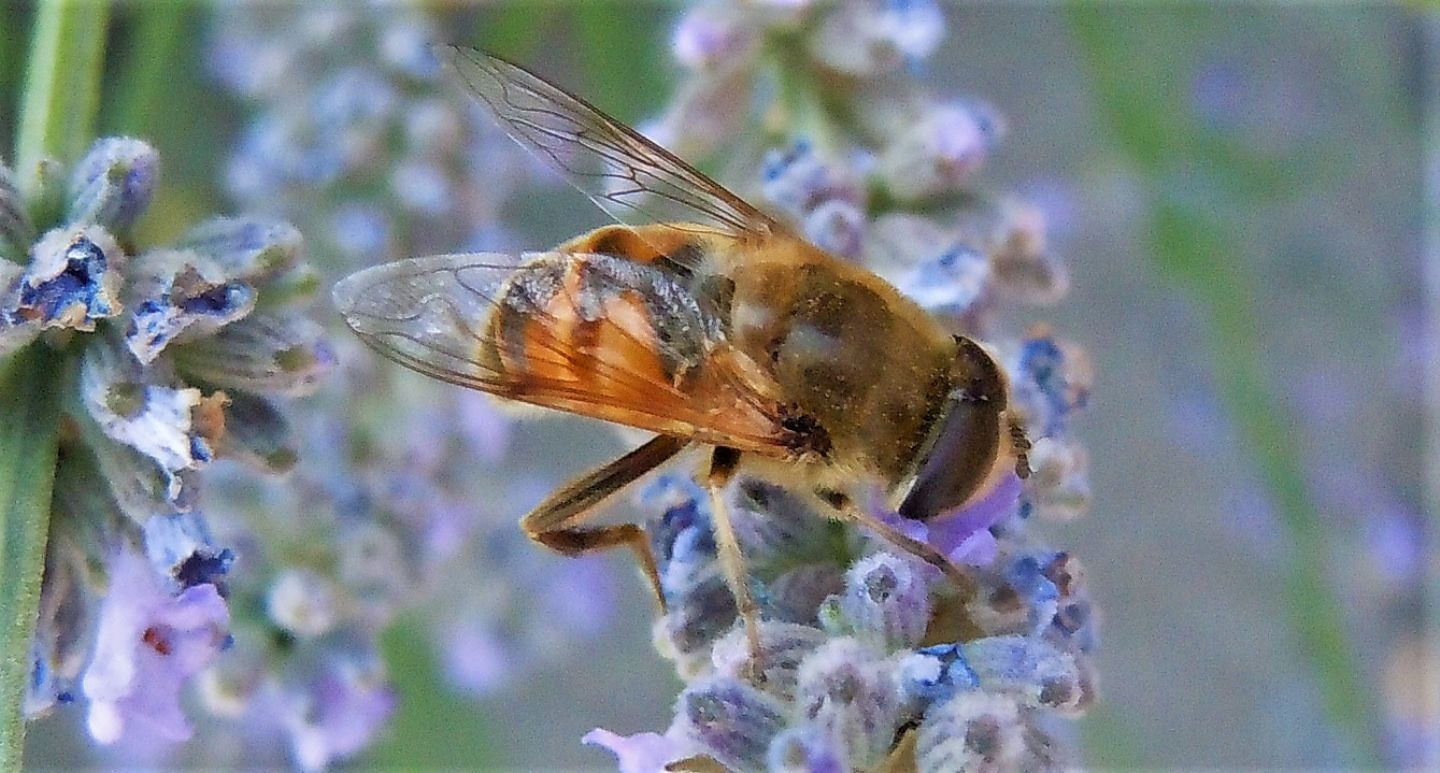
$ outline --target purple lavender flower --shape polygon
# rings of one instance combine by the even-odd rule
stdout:
[[[142,725],[152,734],[171,741],[185,740],[192,732],[180,705],[180,691],[186,680],[210,664],[226,644],[229,613],[214,584],[195,585],[175,595],[159,581],[149,564],[138,556],[121,549],[109,563],[109,589],[100,609],[94,654],[81,683],[89,702],[88,727],[93,737],[104,744],[117,741],[130,725]]]
[[[694,756],[698,753],[696,747],[684,740],[671,735],[646,732],[625,737],[599,728],[586,734],[582,739],[584,743],[605,748],[616,756],[619,773],[649,773],[663,769],[671,763]]]

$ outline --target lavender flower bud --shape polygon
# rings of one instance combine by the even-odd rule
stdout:
[[[773,560],[793,561],[810,554],[818,560],[833,560],[834,556],[816,549],[828,543],[829,523],[809,506],[804,500],[782,487],[756,480],[742,480],[728,495],[731,516],[741,543],[745,546],[748,560],[761,565]]]
[[[189,512],[170,515],[154,515],[143,524],[143,532],[146,556],[157,575],[167,578],[173,591],[178,592],[184,589],[206,584],[220,586],[235,558],[233,551],[215,546],[205,523],[198,515]]]
[[[263,470],[276,473],[289,472],[299,459],[289,423],[272,402],[241,391],[230,395],[230,404],[226,408],[227,424],[220,448],[222,456],[250,464]]]
[[[928,711],[918,731],[916,752],[918,773],[941,773],[1019,770],[1026,755],[1026,733],[1019,706],[1014,699],[981,691],[958,692]]]
[[[863,641],[888,651],[912,648],[923,638],[930,619],[931,609],[928,587],[924,577],[913,564],[890,553],[880,552],[857,561],[846,573],[846,589],[839,608],[852,632]]]
[[[793,700],[800,662],[826,640],[824,632],[809,626],[762,620],[759,625],[764,680],[759,684],[765,691],[787,701]],[[715,675],[739,679],[744,676],[751,655],[743,627],[736,627],[714,644],[711,655]]]
[[[94,592],[89,586],[85,556],[66,540],[52,539],[46,553],[45,580],[42,584],[37,627],[32,644],[32,671],[22,709],[29,720],[47,713],[57,704],[73,701],[79,678],[89,656],[89,638],[95,615]]]
[[[818,625],[818,611],[822,603],[829,597],[842,592],[845,584],[844,574],[840,567],[828,562],[806,563],[782,574],[769,584],[769,610],[775,619],[812,626]]]
[[[1051,304],[1062,298],[1069,291],[1069,276],[1064,262],[1046,248],[1045,217],[1038,208],[1015,201],[1009,201],[1002,207],[1006,230],[1003,240],[993,249],[991,257],[997,289],[1018,301],[1035,304]]]
[[[775,737],[770,746],[767,757],[768,769],[772,773],[847,773],[854,768],[847,764],[842,750],[834,737],[815,725],[788,729]]]
[[[113,137],[97,141],[73,170],[69,187],[70,209],[66,219],[72,223],[96,223],[120,237],[126,236],[136,220],[148,205],[158,181],[159,156],[152,147],[140,140],[122,137]]]
[[[930,0],[915,0],[901,3],[875,2],[856,2],[839,4],[829,9],[815,32],[809,39],[809,53],[822,65],[848,75],[870,77],[894,69],[907,59],[923,58],[933,51],[944,34],[944,19],[938,5]]]
[[[947,698],[957,691],[971,690],[979,686],[979,677],[969,665],[959,645],[955,644],[941,644],[921,649],[904,657],[899,663],[897,677],[903,694],[908,698],[925,706]]]
[[[771,741],[785,726],[785,707],[775,698],[743,682],[720,676],[692,684],[679,697],[676,708],[676,718],[670,734],[694,744],[723,764],[739,770],[751,770],[763,767]]]
[[[965,244],[956,244],[932,260],[925,261],[900,277],[897,283],[898,288],[926,309],[938,314],[955,317],[966,317],[979,311],[988,300],[993,274],[990,261],[980,252]]]
[[[35,339],[40,334],[40,326],[36,322],[19,317],[15,312],[19,304],[20,283],[25,271],[23,266],[9,262],[0,257],[0,358],[21,348]]]
[[[849,258],[858,258],[863,245],[866,220],[864,212],[854,203],[841,199],[827,199],[819,204],[804,217],[803,230],[806,236],[813,244],[838,256]]]
[[[983,164],[998,138],[1000,127],[998,120],[985,107],[956,103],[933,106],[916,121],[900,133],[880,157],[877,171],[891,194],[904,201],[923,199],[952,189],[960,185]]]
[[[708,653],[713,643],[731,629],[738,614],[733,594],[718,567],[714,565],[702,580],[688,585],[684,593],[674,595],[667,589],[667,604],[670,610],[655,623],[654,641],[657,649],[663,656],[674,661],[681,676],[692,677],[703,672],[710,663]]]
[[[205,397],[198,388],[175,388],[144,382],[145,376],[127,355],[102,344],[88,348],[82,363],[80,381],[83,403],[90,416],[108,438],[116,442],[133,448],[152,460],[167,476],[167,498],[173,501],[180,497],[181,481],[177,474],[182,471],[196,469],[213,459],[215,446],[224,428],[219,411],[224,399],[223,394]]]
[[[216,217],[194,226],[181,239],[180,246],[204,255],[217,263],[227,278],[250,283],[259,283],[278,276],[298,265],[302,252],[302,242],[300,232],[286,222],[256,218]]]
[[[880,654],[853,638],[830,639],[801,663],[796,688],[796,710],[804,721],[821,729],[842,746],[845,758],[859,767],[868,767],[882,759],[888,750],[900,721],[901,699],[892,662],[881,659]]]
[[[671,42],[671,48],[675,58],[681,65],[692,70],[714,70],[747,58],[750,50],[758,43],[753,26],[747,23],[737,8],[730,5],[710,4],[696,7],[685,14],[675,28]]]
[[[836,199],[858,203],[864,202],[864,193],[859,182],[843,167],[828,162],[817,154],[808,140],[800,139],[785,151],[773,150],[767,154],[762,170],[762,193],[769,200],[796,219],[802,219],[822,202],[829,199]]]
[[[308,319],[257,314],[225,327],[214,335],[192,343],[176,354],[177,368],[184,374],[200,381],[227,388],[299,396],[310,394],[335,365],[335,358],[322,327]]]
[[[146,294],[131,301],[130,323],[124,337],[128,348],[142,364],[150,364],[172,343],[209,335],[224,326],[250,314],[256,302],[256,291],[247,285],[225,281],[213,265],[192,252],[162,250],[148,253],[137,262],[137,267],[158,272],[136,282],[136,287]]]
[[[1029,453],[1029,459],[1032,473],[1025,483],[1026,495],[1036,514],[1049,520],[1064,521],[1072,520],[1088,510],[1091,496],[1088,473],[1088,456],[1084,448],[1069,441],[1043,436],[1035,441]]]
[[[30,267],[21,281],[16,308],[4,310],[13,319],[38,321],[43,328],[70,328],[82,331],[93,331],[96,321],[119,314],[119,269],[124,266],[125,256],[113,236],[99,226],[85,226],[72,231],[52,230],[34,245]]]
[[[99,475],[87,483],[93,487],[97,479],[103,481],[120,513],[137,523],[143,523],[158,513],[186,512],[193,508],[195,496],[195,470],[168,471],[157,465],[152,458],[130,446],[110,441],[87,414],[79,423],[94,456]]]
[[[1059,646],[1077,649],[1081,652],[1091,652],[1098,644],[1098,622],[1084,578],[1084,569],[1078,558],[1061,552],[1043,571],[1045,575],[1057,588],[1059,595],[1056,612],[1050,632],[1056,637]]]
[[[1071,714],[1079,707],[1084,692],[1081,688],[1079,672],[1073,657],[1040,640],[1016,636],[982,638],[965,644],[961,647],[966,661],[978,677],[982,688],[990,692],[1011,694],[1026,705],[1054,709]]]
[[[1069,415],[1087,403],[1093,378],[1093,368],[1087,356],[1079,348],[1043,334],[1027,338],[1015,354],[1012,381],[1015,399],[1023,410],[1034,437],[1054,436],[1062,433]]]
[[[891,212],[876,217],[870,222],[866,237],[865,263],[886,277],[898,277],[950,251],[957,243],[954,233],[928,217],[905,212]]]

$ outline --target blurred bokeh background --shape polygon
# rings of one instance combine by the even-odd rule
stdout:
[[[1436,577],[1425,491],[1425,365],[1428,294],[1424,283],[1427,101],[1436,94],[1434,21],[1401,5],[1202,4],[1057,8],[1036,4],[945,5],[946,38],[916,76],[934,91],[981,97],[1007,118],[1008,136],[982,173],[987,184],[1017,192],[1044,211],[1052,249],[1069,263],[1072,291],[1060,305],[1015,313],[1014,325],[1046,323],[1091,353],[1097,376],[1090,406],[1075,427],[1090,453],[1093,502],[1086,518],[1044,528],[1050,542],[1083,558],[1102,617],[1101,704],[1079,723],[1086,762],[1098,767],[1270,768],[1437,764],[1440,718],[1426,698],[1440,669],[1435,641],[1425,642],[1425,576]],[[439,591],[388,627],[382,645],[401,702],[390,729],[353,765],[606,769],[611,758],[578,739],[596,725],[626,733],[665,726],[680,682],[650,647],[651,603],[627,556],[609,556],[580,567],[525,544],[509,526],[552,485],[622,448],[614,433],[571,418],[508,425],[487,406],[386,365],[344,340],[341,383],[381,385],[338,413],[326,391],[295,406],[295,414],[348,415],[377,459],[454,483],[451,506],[481,514],[489,561],[438,577]],[[164,159],[161,188],[141,231],[153,242],[172,237],[200,213],[292,205],[314,260],[330,279],[406,248],[429,253],[470,247],[543,248],[605,221],[582,199],[498,148],[490,166],[475,161],[474,145],[497,141],[482,125],[431,129],[467,133],[467,169],[445,171],[450,201],[427,202],[433,170],[399,151],[348,190],[312,195],[302,177],[268,179],[306,137],[294,113],[322,123],[327,110],[386,112],[377,82],[387,38],[362,25],[326,50],[352,82],[336,86],[318,52],[293,61],[275,92],[273,46],[305,44],[279,32],[315,6],[270,5],[259,22],[242,6],[121,4],[112,14],[100,129],[148,138]],[[440,39],[477,45],[528,63],[631,123],[661,115],[681,78],[671,54],[676,5],[503,3],[418,5]],[[129,757],[91,749],[79,710],[62,709],[32,726],[26,760],[37,769],[117,764],[129,760],[210,767],[252,762],[260,745],[213,722],[173,758]],[[0,29],[0,148],[12,148],[32,6],[8,2]],[[237,473],[209,490],[210,508],[268,507],[274,521],[307,518],[306,499],[263,490]],[[467,594],[508,621],[502,630],[466,628]],[[385,187],[424,214],[408,222],[369,203]],[[349,431],[323,425],[308,433],[299,469],[326,454],[324,438]],[[427,224],[463,199],[466,219],[441,232]],[[433,86],[417,79],[384,99],[421,101]],[[396,7],[332,7],[337,15],[391,14]],[[454,424],[469,426],[462,442],[433,447]],[[323,298],[315,316],[339,324]]]

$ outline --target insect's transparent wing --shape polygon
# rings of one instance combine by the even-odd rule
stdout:
[[[722,341],[665,341],[623,303],[612,312],[587,306],[556,274],[556,261],[582,263],[593,256],[534,253],[521,260],[498,254],[454,254],[404,260],[364,269],[335,285],[334,302],[348,324],[367,344],[385,356],[430,377],[512,399],[672,435],[769,454],[783,454],[792,434],[782,426],[783,410],[775,400],[776,389],[753,364]],[[676,384],[660,365],[668,348],[684,344],[687,348],[705,347],[716,355],[704,363],[703,377],[689,385]],[[543,308],[512,303],[511,288],[524,281],[553,288],[559,300]],[[515,340],[495,340],[499,327],[514,331]],[[706,334],[697,327],[684,334],[700,337]],[[582,321],[582,305],[592,317]]]
[[[665,224],[683,228],[686,223],[716,228],[740,238],[765,237],[781,228],[775,221],[657,144],[580,98],[497,56],[462,47],[440,45],[435,51],[465,89],[487,105],[510,136],[560,173],[619,222],[630,225]]]
[[[480,358],[481,342],[506,280],[521,268],[519,259],[499,253],[437,256],[396,261],[359,271],[338,282],[331,292],[335,305],[354,332],[373,348],[388,357],[428,375],[486,391],[503,392],[509,380],[499,369]]]

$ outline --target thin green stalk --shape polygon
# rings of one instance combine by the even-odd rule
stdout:
[[[31,641],[35,629],[58,444],[59,390],[56,370],[43,345],[34,344],[0,363],[0,708],[0,770],[20,770],[24,736],[22,706],[31,669]]]
[[[99,101],[100,79],[109,6],[100,0],[43,0],[37,9],[25,85],[21,100],[21,113],[16,152],[16,167],[22,192],[30,195],[37,185],[35,171],[40,160],[48,156],[69,162],[78,158],[93,137]]]
[[[1294,422],[1264,375],[1264,353],[1253,329],[1259,308],[1243,245],[1218,214],[1167,197],[1163,181],[1187,161],[1206,154],[1212,143],[1192,124],[1164,84],[1175,81],[1162,65],[1145,57],[1135,42],[1148,31],[1134,24],[1135,16],[1116,13],[1114,8],[1074,8],[1071,27],[1089,75],[1100,116],[1115,141],[1115,147],[1146,180],[1153,204],[1148,227],[1150,254],[1164,276],[1183,285],[1207,312],[1213,352],[1212,363],[1220,394],[1277,509],[1293,547],[1282,594],[1294,631],[1319,687],[1327,716],[1348,739],[1354,764],[1373,768],[1378,760],[1372,696],[1346,635],[1341,604],[1323,570],[1329,551],[1323,523],[1310,499],[1302,467],[1293,450],[1301,445]],[[1228,191],[1233,203],[1246,197],[1258,202],[1263,194]],[[1231,164],[1212,156],[1205,161],[1220,172]]]
[[[0,362],[0,713],[0,770],[19,770],[23,759],[24,726],[23,701],[31,671],[31,645],[36,625],[55,468],[57,461],[62,368],[58,368],[46,345],[36,343]],[[36,10],[17,141],[16,168],[22,193],[38,195],[41,186],[40,161],[47,157],[75,160],[93,136],[108,6],[92,0],[49,0]]]

